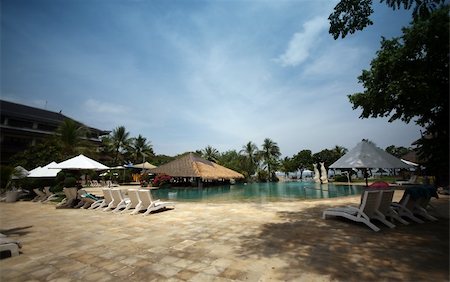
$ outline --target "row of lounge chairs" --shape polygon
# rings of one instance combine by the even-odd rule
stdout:
[[[52,200],[58,198],[58,196],[50,191],[50,187],[48,186],[46,187],[44,187],[43,191],[37,188],[33,189],[34,192],[37,196],[31,201],[38,202],[42,202],[44,203]]]
[[[128,197],[125,197],[121,189],[117,188],[109,189],[111,188],[103,188],[102,190],[104,197],[103,199],[98,199],[94,196],[88,193],[83,189],[78,190],[75,188],[64,188],[64,192],[66,197],[61,203],[57,205],[57,208],[68,208],[72,207],[76,208],[93,209],[107,211],[120,212],[122,213],[131,212],[130,214],[134,215],[144,211],[143,215],[147,215],[154,211],[175,207],[175,203],[171,202],[164,202],[159,200],[154,200],[151,194],[151,191],[146,189],[128,189]]]
[[[392,229],[396,226],[392,223],[395,220],[406,225],[410,223],[402,218],[404,217],[418,223],[425,223],[417,215],[431,221],[437,221],[437,219],[429,214],[426,209],[429,204],[431,197],[437,197],[436,191],[431,188],[419,187],[407,188],[402,198],[398,203],[392,202],[394,193],[394,190],[389,189],[385,190],[367,190],[362,194],[360,206],[356,207],[349,206],[345,207],[328,208],[324,211],[322,216],[324,220],[328,216],[340,216],[354,221],[363,223],[376,232],[380,230],[371,220],[376,219]],[[388,217],[392,221],[387,221]]]

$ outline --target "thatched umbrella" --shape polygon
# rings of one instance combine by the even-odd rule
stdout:
[[[230,169],[199,157],[192,153],[189,153],[177,159],[153,169],[149,170],[153,173],[163,173],[169,175],[173,177],[191,177],[212,180],[222,179],[227,180],[245,178],[242,174]]]

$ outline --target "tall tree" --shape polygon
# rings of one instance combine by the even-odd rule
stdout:
[[[388,40],[383,38],[376,58],[372,60],[370,70],[364,70],[359,80],[365,88],[365,92],[349,95],[350,101],[353,105],[353,109],[362,108],[361,118],[376,117],[389,117],[390,122],[400,119],[405,122],[415,121],[415,123],[425,128],[426,132],[419,142],[419,155],[428,162],[427,167],[436,174],[440,175],[439,179],[448,184],[449,164],[448,160],[449,154],[449,76],[449,5],[433,12],[427,19],[416,20],[410,27],[404,29],[401,37]]]
[[[330,26],[329,33],[333,35],[334,39],[337,39],[340,35],[343,39],[348,33],[353,34],[358,30],[362,30],[366,27],[373,24],[372,20],[368,17],[375,11],[372,8],[372,0],[341,0],[335,7],[333,13],[329,15]],[[413,8],[412,14],[414,19],[419,20],[428,18],[431,12],[441,7],[445,4],[445,0],[380,0],[381,3],[386,2],[387,6],[395,10],[400,8],[409,9]]]
[[[288,177],[290,172],[295,172],[297,169],[296,165],[293,158],[285,157],[281,162],[280,170],[285,173],[285,177]]]
[[[266,166],[269,179],[274,179],[275,170],[277,167],[279,162],[279,158],[281,155],[280,149],[277,143],[272,140],[268,138],[266,138],[262,144],[262,148],[260,152],[262,160]]]
[[[249,177],[255,174],[258,164],[258,149],[257,145],[250,141],[245,145],[244,145],[240,152],[240,154],[244,156],[245,158],[246,165],[245,172],[247,176],[248,177]]]
[[[411,150],[402,146],[398,147],[397,147],[394,145],[390,145],[384,150],[387,152],[392,155],[398,157],[396,158],[400,158],[410,152]]]
[[[131,141],[130,152],[134,163],[138,163],[145,159],[146,158],[151,156],[154,155],[153,149],[151,143],[144,137],[140,134],[139,134],[137,138],[132,138]]]
[[[114,153],[114,157],[113,162],[115,165],[119,159],[121,153],[125,153],[130,147],[131,138],[129,137],[129,133],[124,126],[118,126],[111,132],[111,136],[109,139],[110,145]]]
[[[78,153],[82,152],[83,148],[88,146],[85,138],[88,131],[85,127],[74,121],[70,119],[65,119],[61,125],[58,128],[56,132],[56,140],[60,145],[62,149],[62,155],[64,158],[71,157]]]
[[[296,169],[300,170],[300,177],[302,180],[302,175],[304,170],[308,168],[312,168],[313,159],[312,158],[312,154],[311,150],[303,150],[299,152],[293,157],[293,158],[296,168]]]
[[[202,157],[210,161],[217,162],[220,156],[220,154],[218,150],[209,145],[206,148],[201,151],[201,153]]]
[[[244,159],[245,157],[238,154],[236,150],[230,150],[220,154],[218,161],[219,164],[230,169],[240,172],[245,174],[245,163]]]

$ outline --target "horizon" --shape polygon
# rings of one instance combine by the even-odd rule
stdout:
[[[173,156],[184,152],[200,150],[209,145],[221,152],[240,149],[250,140],[260,147],[266,137],[279,144],[282,156],[291,156],[304,149],[310,149],[313,153],[339,145],[350,150],[363,139],[369,139],[382,149],[392,145],[409,148],[414,141],[420,138],[421,127],[399,121],[388,123],[386,118],[359,119],[361,110],[353,110],[346,95],[363,91],[357,79],[363,69],[367,69],[379,48],[382,35],[388,38],[401,35],[401,28],[411,21],[410,11],[399,10],[393,11],[384,4],[374,3],[373,25],[343,39],[334,40],[328,32],[329,24],[327,19],[334,7],[336,1],[240,1],[222,2],[144,1],[120,2],[41,1],[37,3],[22,1],[2,1],[2,33],[1,96],[4,100],[61,113],[88,126],[110,131],[122,124],[135,138],[139,133],[150,141],[155,153]]]

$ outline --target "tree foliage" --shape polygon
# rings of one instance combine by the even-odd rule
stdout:
[[[398,158],[400,158],[405,155],[411,151],[411,149],[403,147],[404,146],[397,147],[394,145],[389,145],[385,150],[385,151],[394,156]]]
[[[362,108],[361,118],[376,117],[389,117],[390,122],[399,119],[406,122],[414,121],[426,129],[425,137],[419,142],[420,150],[420,155],[427,158],[430,167],[441,167],[448,168],[449,112],[449,6],[445,6],[431,14],[427,19],[423,19],[413,22],[411,26],[403,29],[403,33],[401,37],[388,40],[383,38],[381,44],[381,49],[377,52],[377,56],[372,60],[370,70],[364,70],[362,75],[358,78],[365,88],[365,92],[349,95],[350,101],[353,105],[353,109]]]
[[[82,125],[70,119],[65,119],[61,125],[58,128],[55,135],[56,140],[61,147],[63,157],[67,158],[86,151],[89,145],[86,139],[88,129]]]
[[[250,141],[245,145],[241,149],[240,153],[245,159],[244,174],[247,178],[255,174],[258,166],[259,158],[258,152],[258,148],[256,144]]]
[[[213,162],[217,162],[220,156],[220,154],[218,150],[209,145],[208,146],[204,148],[206,149],[201,150],[201,156],[206,159]]]
[[[129,152],[131,156],[134,163],[138,163],[146,159],[148,160],[148,157],[154,155],[153,149],[151,143],[144,137],[140,134],[139,134],[137,138],[131,138],[130,143]]]
[[[280,149],[277,143],[270,139],[271,138],[265,138],[262,145],[262,148],[259,153],[263,162],[264,163],[267,170],[268,175],[271,179],[275,179],[274,175],[277,168],[279,164],[279,158],[281,155]]]
[[[343,39],[348,33],[352,34],[359,30],[363,30],[366,27],[373,24],[373,23],[369,17],[374,12],[372,8],[373,3],[372,0],[341,0],[335,7],[333,13],[329,15],[330,26],[329,33],[333,35],[334,39],[338,39],[340,35]],[[414,19],[418,20],[428,18],[431,12],[444,5],[445,0],[381,0],[380,3],[385,2],[387,6],[395,10],[400,8],[409,9],[413,8],[412,14]]]

